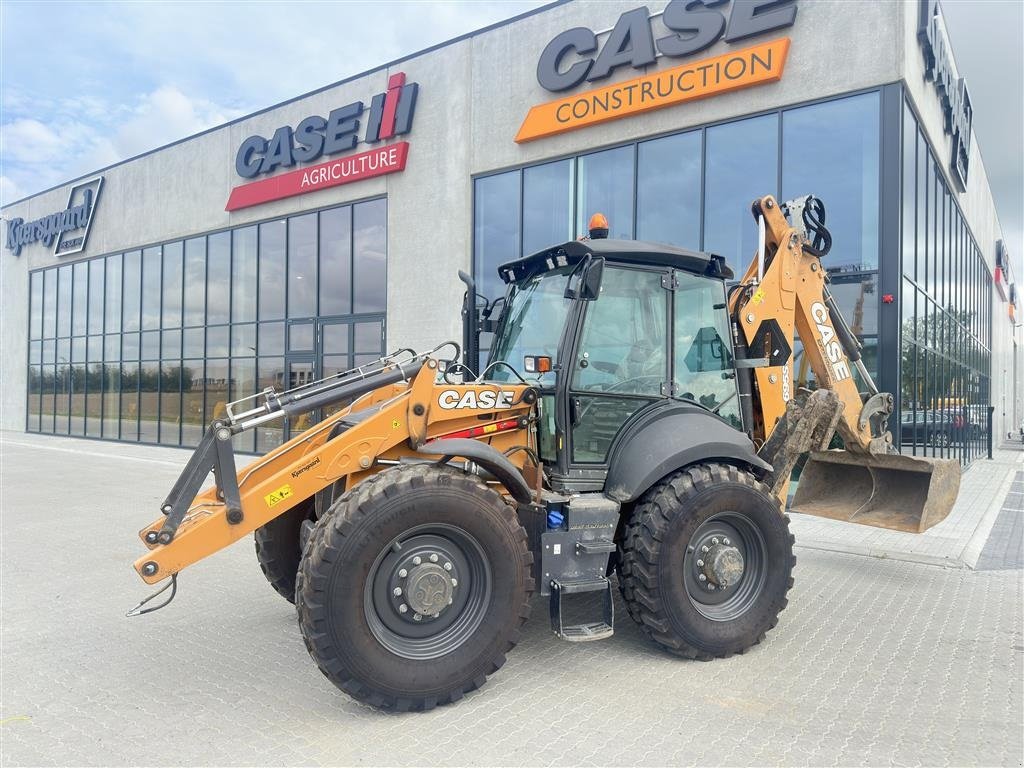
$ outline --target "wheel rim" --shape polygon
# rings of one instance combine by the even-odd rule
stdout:
[[[740,617],[755,604],[763,591],[767,580],[767,550],[764,538],[758,526],[745,514],[730,511],[714,515],[702,523],[694,533],[684,555],[683,570],[683,584],[691,603],[702,616],[715,621],[729,621]]]
[[[487,558],[477,539],[461,528],[443,523],[414,527],[392,540],[379,554],[371,566],[364,588],[364,613],[371,633],[389,651],[404,658],[421,660],[438,658],[458,648],[478,630],[490,601],[492,576]]]

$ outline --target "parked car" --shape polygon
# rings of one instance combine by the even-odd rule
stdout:
[[[957,442],[962,442],[965,433],[963,417],[939,411],[924,411],[910,412],[904,411],[901,416],[900,429],[901,444],[905,446],[912,443],[920,445],[930,445],[938,447],[945,447]]]

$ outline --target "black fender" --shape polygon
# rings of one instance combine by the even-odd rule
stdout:
[[[532,499],[532,493],[519,469],[503,454],[487,444],[471,438],[451,438],[434,440],[417,447],[418,453],[448,457],[461,457],[471,460],[492,474],[508,491],[516,501],[522,504],[529,504]]]
[[[747,436],[716,415],[694,404],[678,401],[661,402],[640,412],[632,422],[627,424],[617,437],[610,450],[609,467],[604,490],[606,495],[622,504],[633,501],[662,478],[683,467],[702,461],[717,460],[747,465],[758,474],[772,472],[772,466],[757,456],[753,444]]]

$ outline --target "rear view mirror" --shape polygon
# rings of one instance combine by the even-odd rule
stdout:
[[[564,294],[564,298],[571,299],[579,298],[585,301],[593,301],[599,297],[603,273],[604,259],[588,256],[569,277]]]

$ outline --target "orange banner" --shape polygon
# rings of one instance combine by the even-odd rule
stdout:
[[[685,102],[765,83],[776,82],[781,79],[790,43],[790,38],[781,38],[769,42],[661,71],[609,86],[565,97],[532,107],[515,137],[517,144]]]

